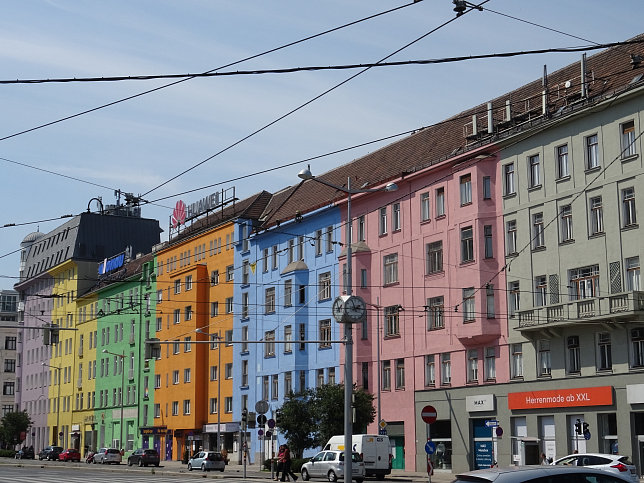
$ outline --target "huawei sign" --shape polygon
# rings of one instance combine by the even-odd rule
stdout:
[[[182,200],[178,200],[176,204],[171,217],[172,227],[176,228],[180,225],[185,223],[186,217],[186,205]]]

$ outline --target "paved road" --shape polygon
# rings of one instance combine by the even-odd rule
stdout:
[[[196,478],[233,482],[250,481],[272,483],[269,472],[261,471],[258,465],[247,466],[245,481],[243,466],[229,465],[223,473],[218,471],[204,473],[200,471],[187,472],[187,466],[175,461],[162,462],[160,468],[151,467],[145,468],[129,467],[125,464],[117,465],[89,465],[82,463],[72,463],[26,460],[0,459],[0,483],[104,483],[165,483],[192,480]],[[384,482],[402,483],[409,482],[428,482],[428,475],[420,473],[407,473],[395,470]],[[432,476],[431,483],[447,483],[453,481],[453,474],[443,473]],[[324,483],[325,479],[312,480],[312,483]],[[366,479],[368,483],[375,483],[376,479]]]

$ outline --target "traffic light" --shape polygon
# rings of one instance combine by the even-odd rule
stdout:
[[[242,422],[242,429],[245,430],[247,429],[248,417],[248,411],[245,407],[242,411],[241,416]]]
[[[582,424],[580,419],[576,419],[575,425],[575,433],[579,435],[583,434],[582,433]]]
[[[51,344],[55,344],[59,343],[59,335],[60,329],[58,325],[56,324],[51,324],[51,328],[50,337]]]
[[[160,358],[161,349],[160,340],[156,338],[145,339],[145,359],[156,359]]]
[[[281,410],[277,409],[275,413],[275,417],[274,418],[276,427],[279,427],[281,424],[281,419],[282,415]]]
[[[585,422],[583,422],[582,425],[582,431],[585,437],[590,434],[589,428],[589,424]]]

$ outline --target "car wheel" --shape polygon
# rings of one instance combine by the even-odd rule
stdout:
[[[357,478],[355,479],[356,483],[363,483],[364,480],[361,478]]]
[[[336,474],[333,470],[330,470],[328,473],[328,481],[332,483],[336,482],[338,478]]]
[[[139,459],[138,464],[139,467],[143,467],[144,465],[142,459]]]
[[[207,470],[205,463],[202,463],[201,468],[202,471],[204,472],[208,471]]]
[[[310,478],[308,471],[304,468],[302,469],[301,470],[301,476],[303,481],[308,481]]]
[[[187,471],[192,471],[193,467],[192,469],[192,464],[190,463],[188,463],[187,469],[189,470]]]

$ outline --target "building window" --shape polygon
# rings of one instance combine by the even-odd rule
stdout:
[[[316,256],[321,256],[322,254],[322,230],[317,230],[316,232],[314,244],[315,244],[315,252]]]
[[[420,194],[420,206],[421,222],[428,221],[430,218],[430,203],[429,192],[425,192]]]
[[[293,263],[294,259],[294,250],[295,244],[294,239],[290,239],[289,241],[288,239],[287,250],[287,264]]]
[[[540,159],[538,154],[528,157],[529,171],[529,188],[533,188],[537,187],[541,185],[540,174]]]
[[[271,383],[271,398],[276,401],[279,397],[279,378],[277,374],[273,375],[272,374]]]
[[[249,296],[248,292],[244,292],[242,293],[241,302],[242,306],[241,311],[241,318],[248,318],[249,314]]]
[[[517,343],[515,344],[511,344],[511,378],[523,378],[523,362],[522,343]]]
[[[173,373],[173,385],[175,385],[179,384],[180,380],[179,370],[174,370]]]
[[[568,372],[574,374],[579,373],[581,369],[580,364],[580,355],[579,336],[568,336],[567,339],[568,363]]]
[[[185,368],[184,371],[184,383],[190,383],[191,381],[191,369],[189,368]]]
[[[597,369],[600,371],[611,370],[612,368],[611,336],[609,332],[601,332],[597,334],[597,342],[598,346],[597,357]]]
[[[367,288],[368,286],[368,274],[367,269],[360,269],[360,287],[363,288]]]
[[[426,273],[431,274],[441,272],[443,271],[443,251],[442,240],[426,244],[426,249],[427,258],[426,265]]]
[[[399,317],[400,305],[394,305],[392,306],[388,306],[384,308],[385,326],[385,336],[395,336],[399,335]]]
[[[444,328],[444,299],[441,295],[440,297],[435,297],[427,299],[427,329],[430,330],[440,329]]]
[[[292,326],[288,325],[284,327],[284,340],[286,341],[284,344],[284,352],[287,353],[291,353],[292,351],[292,343],[293,337]]]
[[[545,248],[545,235],[544,228],[543,213],[535,213],[532,218],[533,224],[533,248],[536,249]]]
[[[181,280],[175,280],[174,283],[174,294],[179,294],[181,291]]]
[[[538,376],[550,376],[551,372],[551,362],[550,341],[545,339],[537,340],[537,348],[538,356],[537,354],[538,372]]]
[[[468,362],[467,360],[467,383],[478,383],[478,349],[471,349],[467,351]]]
[[[226,267],[226,280],[227,282],[231,282],[234,281],[234,265],[231,265]]]
[[[441,356],[441,385],[449,385],[451,382],[451,368],[450,353],[442,353]]]
[[[599,265],[595,265],[569,270],[569,281],[570,296],[571,300],[577,300],[599,296]]]
[[[586,145],[586,165],[588,170],[598,168],[600,164],[598,146],[598,138],[597,134],[594,134],[585,138]]]
[[[514,163],[510,163],[503,166],[504,180],[504,195],[506,196],[515,194],[515,186],[514,167]]]
[[[327,253],[329,253],[333,251],[333,226],[329,226],[326,230],[326,249]]]
[[[190,306],[186,306],[185,309],[185,316],[184,316],[186,321],[192,320],[192,313],[193,315],[192,307]]]
[[[637,223],[636,217],[635,200],[634,187],[630,187],[622,190],[622,200],[623,222],[623,226],[626,227],[634,225]]]
[[[630,121],[621,125],[621,146],[622,150],[621,155],[622,159],[627,158],[636,154],[635,137],[634,121]]]
[[[262,264],[263,273],[267,273],[269,268],[268,263],[269,265],[269,249],[264,247],[263,251]]]
[[[483,199],[491,199],[492,195],[491,188],[491,177],[489,176],[485,176],[482,178],[483,194]]]
[[[271,357],[275,356],[275,331],[267,331],[264,335],[264,341],[265,357]]]
[[[573,228],[572,209],[572,205],[565,205],[560,208],[561,231],[561,242],[567,242],[573,240]]]
[[[318,275],[318,299],[319,301],[331,299],[331,272],[326,272]]]
[[[436,217],[440,217],[445,215],[445,193],[443,187],[436,189],[435,197],[435,201]]]
[[[493,242],[492,229],[492,225],[484,225],[484,255],[486,259],[493,258]]]
[[[509,282],[508,287],[509,306],[508,308],[510,317],[514,317],[516,313],[520,308],[520,296],[519,281],[512,281],[514,282]]]
[[[273,245],[272,247],[271,258],[271,269],[274,270],[278,268],[278,249],[277,245]]]
[[[319,348],[327,348],[331,347],[331,319],[321,320],[319,324],[319,333],[320,341]]]
[[[640,270],[639,257],[625,258],[626,277],[627,287],[627,291],[637,291],[641,290],[640,274]]]
[[[568,145],[564,144],[556,148],[557,164],[557,177],[560,179],[569,176],[568,151]]]
[[[391,390],[391,363],[389,360],[381,361],[382,367],[382,390]]]
[[[472,193],[471,174],[467,174],[460,177],[460,198],[461,206],[472,203]]]
[[[484,368],[485,372],[484,376],[486,381],[491,381],[495,380],[496,376],[495,364],[496,358],[496,351],[494,347],[485,347],[485,364]]]
[[[601,196],[599,197],[594,197],[590,199],[590,206],[591,210],[590,214],[591,222],[590,224],[591,228],[591,235],[593,235],[604,232],[603,223],[603,213],[602,200]]]
[[[468,288],[464,288],[462,292],[463,300],[463,322],[473,321],[475,318],[475,291],[473,287]]]
[[[435,354],[425,355],[425,387],[434,387],[435,385]]]
[[[275,313],[275,287],[270,287],[265,290],[265,314]]]
[[[473,230],[471,226],[469,226],[461,229],[461,263],[469,262],[474,260],[473,247]]]
[[[174,324],[179,324],[180,322],[180,313],[181,313],[180,309],[176,309],[173,311],[174,319]]]
[[[517,224],[516,220],[511,220],[506,222],[506,236],[507,254],[512,255],[517,253]]]
[[[219,271],[217,270],[215,270],[211,272],[211,278],[210,280],[211,286],[215,286],[219,284]]]
[[[284,305],[285,307],[289,307],[293,305],[293,285],[292,280],[289,279],[284,281]]]
[[[387,233],[387,209],[388,208],[384,207],[379,209],[379,235],[383,235]]]
[[[178,401],[173,401],[172,404],[172,415],[174,416],[178,416],[179,414],[179,405]]]
[[[357,240],[360,241],[365,241],[366,239],[366,220],[365,215],[360,215],[362,216],[357,217]]]
[[[401,206],[399,202],[397,202],[392,204],[392,231],[397,231],[401,230],[402,225],[401,216]]]
[[[535,283],[534,303],[534,307],[541,307],[547,305],[547,280],[545,275],[535,277],[534,285]]]
[[[632,356],[632,367],[637,368],[644,367],[644,329],[640,328],[630,330],[631,332]]]
[[[292,372],[289,371],[284,373],[284,391],[285,395],[290,395],[293,391],[293,389]]]
[[[396,390],[400,390],[405,388],[405,370],[404,359],[396,359]]]
[[[211,317],[217,317],[219,314],[219,303],[217,302],[211,302],[211,309],[210,313]]]
[[[386,285],[398,282],[398,256],[397,252],[383,257],[383,278],[384,276],[383,284]]]
[[[244,260],[242,264],[242,282],[241,280],[242,285],[248,285],[249,283],[250,271],[250,264],[249,260]]]
[[[495,318],[495,305],[494,286],[488,282],[485,289],[486,295],[486,314],[487,318]]]

